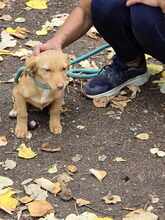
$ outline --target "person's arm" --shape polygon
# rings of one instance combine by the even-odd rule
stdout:
[[[154,7],[160,7],[163,13],[165,13],[165,0],[127,0],[127,4],[126,2],[127,6],[129,6],[134,5],[138,3],[144,4]]]
[[[91,0],[80,0],[80,4],[74,9],[73,10],[61,28],[55,33],[54,37],[47,41],[46,43],[38,45],[36,48],[34,53],[37,54],[38,54],[43,51],[50,49],[62,49],[69,45],[73,42],[77,40],[82,36],[89,30],[92,25],[91,12]]]

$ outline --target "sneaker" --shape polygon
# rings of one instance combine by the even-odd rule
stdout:
[[[104,66],[100,71],[97,77],[94,78],[88,81],[85,86],[83,91],[86,96],[90,98],[98,98],[108,96],[114,96],[120,93],[121,89],[131,84],[134,85],[140,86],[144,84],[149,80],[150,76],[150,75],[147,71],[146,62],[144,57],[139,65],[140,66],[130,67],[125,64],[125,63],[121,62],[117,56],[114,56],[112,64]]]

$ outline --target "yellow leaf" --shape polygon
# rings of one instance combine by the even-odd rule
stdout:
[[[48,1],[46,0],[30,0],[26,2],[26,5],[31,8],[36,9],[43,10],[41,9],[46,9],[49,7],[47,5]]]
[[[31,148],[26,146],[25,144],[21,144],[17,150],[18,150],[18,156],[21,158],[27,159],[31,159],[37,156],[38,155],[34,152],[33,152]]]
[[[160,73],[162,70],[163,72],[163,65],[152,63],[151,63],[147,65],[149,73],[153,75]]]
[[[14,212],[18,204],[18,200],[12,197],[15,193],[15,191],[11,190],[13,189],[7,188],[5,189],[0,191],[0,209],[4,210],[5,211],[10,214],[12,214],[13,210]]]
[[[13,55],[13,53],[11,51],[7,50],[3,49],[5,50],[0,50],[0,55]]]
[[[75,165],[72,164],[67,166],[67,170],[72,173],[76,173],[78,169],[77,168]]]

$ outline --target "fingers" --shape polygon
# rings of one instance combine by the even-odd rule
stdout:
[[[144,3],[144,0],[127,0],[126,5],[129,6],[139,3]]]
[[[39,44],[34,48],[33,55],[36,56],[40,54],[42,52],[46,50],[45,45],[46,44],[41,43]]]

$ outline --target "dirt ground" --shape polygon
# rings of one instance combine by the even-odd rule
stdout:
[[[117,220],[127,213],[123,208],[143,208],[147,205],[152,205],[154,213],[161,217],[165,211],[165,158],[155,158],[150,152],[150,148],[159,145],[162,150],[165,148],[165,141],[164,137],[165,125],[165,106],[164,95],[160,94],[159,89],[150,82],[142,88],[142,92],[133,100],[118,118],[118,110],[114,109],[110,106],[103,109],[98,109],[94,107],[91,101],[82,96],[80,89],[70,85],[65,98],[66,106],[68,110],[62,115],[63,129],[62,135],[58,136],[53,136],[48,129],[48,115],[46,111],[40,112],[34,111],[30,111],[29,116],[29,120],[35,120],[39,122],[39,127],[32,132],[33,136],[30,141],[26,141],[38,154],[37,158],[30,160],[25,160],[18,158],[16,149],[22,141],[18,140],[11,132],[15,125],[15,120],[8,119],[8,114],[12,106],[11,96],[12,84],[0,85],[0,135],[6,135],[8,140],[8,146],[0,148],[0,161],[7,159],[12,159],[17,162],[17,166],[14,170],[8,171],[0,168],[0,175],[7,176],[13,180],[15,189],[22,189],[20,183],[27,178],[38,178],[43,176],[51,179],[55,176],[51,174],[47,174],[47,167],[51,164],[57,163],[58,167],[58,173],[64,172],[66,166],[72,163],[72,159],[77,153],[83,156],[79,162],[75,163],[78,168],[78,173],[74,175],[74,181],[70,184],[74,197],[80,197],[93,201],[89,208],[78,208],[79,213],[87,210],[95,213],[100,216],[112,216]],[[64,1],[50,0],[49,9],[45,11],[32,10],[28,12],[24,10],[24,0],[12,1],[12,6],[3,12],[14,16],[12,17],[23,16],[27,19],[23,25],[32,31],[31,39],[36,39],[35,30],[39,29],[42,24],[53,15],[64,12],[70,12],[71,8],[77,3],[73,0]],[[1,63],[0,80],[10,79],[21,64],[20,59],[9,56]],[[57,217],[62,218],[71,213],[76,213],[74,201],[65,202],[58,198],[49,197],[49,199],[55,207]],[[66,49],[69,53],[73,52],[77,55],[94,47],[100,43],[83,36],[83,38]],[[105,205],[105,203],[100,199],[110,191],[113,195],[120,195],[123,202],[116,205]],[[108,174],[103,183],[99,182],[88,172],[90,168],[101,169],[106,170]],[[47,153],[40,150],[41,145],[46,142],[49,142],[51,146],[62,147],[62,151],[57,153]],[[150,134],[150,139],[146,141],[142,141],[135,139],[135,134],[145,132]],[[0,217],[6,220],[17,219],[6,214],[0,210]],[[151,195],[155,195],[159,198],[159,202],[155,204],[151,204]],[[113,162],[114,157],[122,157],[126,159],[126,162]],[[102,162],[98,159],[101,155],[106,155],[106,160]],[[114,110],[115,116],[111,117],[105,113]],[[7,22],[1,22],[0,29],[10,24]],[[52,32],[45,38],[38,38],[42,41],[52,36]],[[76,127],[79,125],[86,126],[81,130]],[[26,220],[31,218],[22,218]]]

